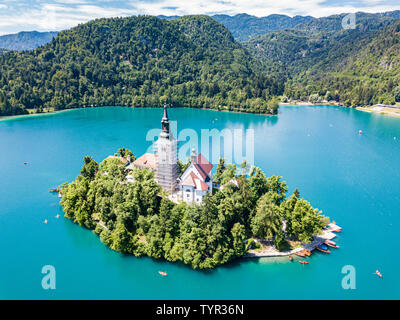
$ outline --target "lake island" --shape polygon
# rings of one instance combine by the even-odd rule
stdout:
[[[62,208],[67,218],[99,235],[102,242],[112,249],[123,253],[181,262],[195,269],[210,269],[244,256],[278,256],[296,254],[302,257],[310,255],[313,248],[329,252],[322,243],[337,246],[330,239],[335,236],[331,233],[340,231],[340,227],[332,223],[308,202],[300,197],[300,193],[297,189],[287,198],[288,187],[280,176],[266,177],[260,168],[248,165],[245,160],[238,168],[235,164],[226,164],[224,159],[220,158],[215,174],[211,175],[213,165],[202,155],[193,150],[189,161],[185,164],[177,159],[177,143],[169,127],[170,121],[164,105],[161,134],[156,143],[156,154],[147,153],[137,159],[130,150],[122,148],[114,155],[107,158],[99,164],[89,156],[85,156],[83,168],[75,181],[60,187]]]

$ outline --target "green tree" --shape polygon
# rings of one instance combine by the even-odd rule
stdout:
[[[92,158],[89,156],[85,156],[84,159],[84,164],[81,170],[81,175],[84,177],[90,179],[88,180],[92,180],[94,179],[99,167],[97,162]]]
[[[394,98],[396,102],[400,102],[400,86],[399,86],[397,87],[393,90],[393,92]]]
[[[266,194],[260,198],[257,204],[256,212],[251,222],[251,226],[253,235],[259,238],[272,239],[281,231],[283,226],[282,222],[281,211],[280,207],[276,205],[274,200],[270,196],[269,194]]]
[[[220,158],[217,167],[216,172],[213,177],[213,180],[217,183],[221,183],[224,171],[225,171],[226,167],[225,163],[225,159],[224,158]]]

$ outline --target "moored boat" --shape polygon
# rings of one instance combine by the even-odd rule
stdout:
[[[55,189],[50,189],[50,192],[53,193],[57,192],[59,190]]]
[[[305,249],[302,251],[306,254],[304,255],[311,256],[311,251]]]
[[[330,251],[329,251],[327,246],[323,244],[319,245],[315,248],[318,250],[325,253],[330,253]]]
[[[305,257],[306,256],[304,252],[302,251],[298,251],[300,252],[296,252],[295,254],[301,257]]]
[[[335,248],[339,248],[338,244],[337,246],[335,242],[330,240],[327,240],[323,243],[326,244],[328,246]]]

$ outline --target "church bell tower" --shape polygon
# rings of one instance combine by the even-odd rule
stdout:
[[[168,106],[164,105],[164,113],[161,122],[162,131],[161,132],[159,138],[156,143],[157,154],[156,159],[157,170],[156,173],[156,179],[163,189],[171,193],[175,191],[176,187],[177,179],[177,142],[173,135],[170,131],[170,121],[168,117],[167,111],[167,107]]]

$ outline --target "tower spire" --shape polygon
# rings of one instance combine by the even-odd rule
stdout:
[[[167,112],[167,106],[168,105],[164,104],[164,112],[162,120],[168,120],[169,121],[168,115]]]
[[[170,128],[169,129],[170,121],[168,117],[167,110],[167,106],[168,105],[164,104],[164,112],[163,117],[161,121],[162,127],[162,132],[164,137],[169,138]]]

